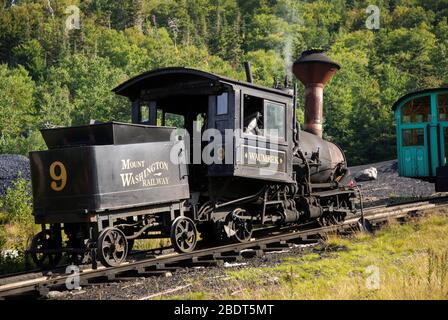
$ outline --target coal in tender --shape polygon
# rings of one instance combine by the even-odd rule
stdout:
[[[24,156],[20,155],[0,155],[0,196],[4,196],[8,188],[12,187],[14,183],[17,179],[21,177],[27,180],[30,180],[30,163],[28,158]]]

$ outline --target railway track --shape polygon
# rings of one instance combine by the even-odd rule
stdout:
[[[262,255],[267,252],[282,250],[296,244],[315,242],[328,234],[338,232],[349,232],[359,229],[360,216],[346,220],[343,224],[325,227],[301,229],[297,227],[279,230],[273,234],[255,239],[247,243],[230,244],[216,247],[197,250],[191,253],[181,254],[170,252],[157,256],[153,254],[158,251],[168,251],[168,248],[150,250],[136,254],[132,260],[113,268],[106,268],[100,265],[96,270],[86,266],[80,267],[78,273],[66,274],[66,265],[50,271],[36,271],[0,277],[0,299],[17,298],[25,294],[29,296],[38,297],[44,295],[53,289],[67,290],[66,283],[72,283],[76,279],[81,287],[93,283],[123,280],[130,277],[139,277],[152,276],[187,267],[206,266],[218,266],[231,261],[239,261],[245,258]],[[364,209],[364,217],[374,226],[384,223],[391,219],[396,220],[415,215],[419,212],[440,208],[448,207],[448,196],[445,196],[387,206],[381,206]]]

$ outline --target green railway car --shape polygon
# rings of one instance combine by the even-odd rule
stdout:
[[[448,174],[446,165],[448,157],[448,88],[435,88],[410,93],[400,98],[393,106],[396,124],[398,165],[399,175],[406,177],[418,178],[436,183],[436,191],[446,191],[447,177]]]

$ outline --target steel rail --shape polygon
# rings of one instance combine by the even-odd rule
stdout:
[[[242,259],[245,254],[260,255],[266,252],[279,250],[286,247],[295,242],[301,243],[321,237],[330,233],[340,232],[357,229],[359,215],[346,220],[343,224],[317,228],[306,229],[292,228],[288,230],[282,230],[282,233],[260,238],[246,243],[238,243],[197,250],[190,253],[171,253],[149,258],[128,262],[113,268],[106,268],[101,266],[96,269],[86,267],[79,272],[80,286],[87,285],[94,281],[111,281],[118,280],[122,277],[132,277],[152,275],[174,269],[176,270],[186,266],[211,265],[217,265],[225,261]],[[59,267],[58,271],[15,275],[0,279],[0,300],[24,293],[33,293],[46,294],[50,289],[65,286],[66,282],[73,280],[73,275],[64,273]],[[443,207],[448,207],[448,197],[438,197],[419,201],[412,201],[402,204],[369,208],[364,210],[364,216],[374,225],[392,219],[398,219],[406,217],[411,213],[418,211],[423,211]]]

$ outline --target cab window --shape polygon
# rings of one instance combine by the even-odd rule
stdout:
[[[245,134],[251,135],[255,135],[274,138],[282,140],[285,140],[286,134],[286,105],[261,98],[245,94],[243,98],[243,130]]]
[[[143,123],[148,123],[150,119],[150,110],[149,106],[145,105],[144,105],[140,107],[141,113],[141,117],[140,122]]]
[[[155,125],[156,123],[156,105],[154,101],[144,101],[143,103],[139,104],[138,108],[138,117],[134,121],[137,123],[148,125]]]
[[[258,135],[263,136],[264,122],[263,118],[264,106],[264,99],[257,97],[245,94],[243,98],[243,130],[245,134],[252,135]]]
[[[167,126],[171,127],[184,128],[185,126],[185,119],[183,115],[176,114],[170,113],[165,113],[164,121],[164,125]]]
[[[218,96],[217,95],[216,114],[217,115],[224,115],[228,113],[228,93],[224,93]]]
[[[272,137],[276,137],[281,139],[285,139],[285,105],[269,101],[265,101],[265,126],[266,130],[265,134]]]

